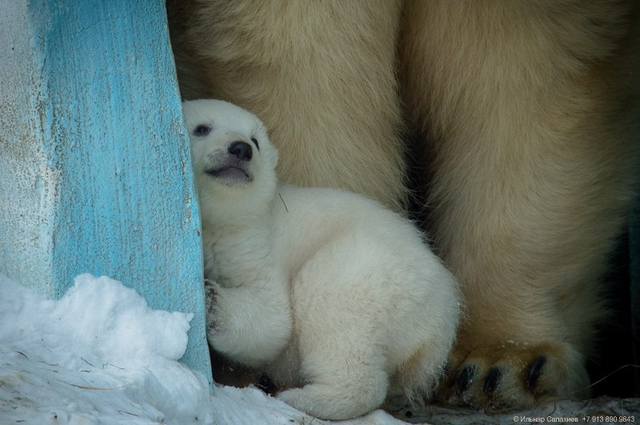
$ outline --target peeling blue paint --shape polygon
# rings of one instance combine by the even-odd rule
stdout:
[[[32,120],[40,123],[42,150],[48,172],[58,176],[54,186],[41,183],[46,176],[36,176],[35,190],[54,189],[52,219],[39,230],[41,238],[50,242],[51,280],[40,284],[48,285],[55,296],[61,296],[77,274],[86,272],[113,277],[141,293],[153,308],[194,312],[188,351],[182,361],[207,376],[211,376],[205,330],[202,258],[199,215],[192,176],[188,136],[185,132],[163,0],[32,0],[27,3],[33,34],[32,43],[36,53],[37,74],[42,80],[23,90],[33,90],[37,100]],[[11,7],[11,2],[2,2],[2,8]],[[22,158],[26,168],[30,158]]]

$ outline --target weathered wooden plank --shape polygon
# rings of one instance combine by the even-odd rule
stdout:
[[[209,376],[210,370],[205,334],[200,224],[192,177],[188,138],[184,130],[173,59],[170,48],[163,0],[44,0],[22,1],[0,0],[0,33],[3,45],[11,45],[9,56],[0,66],[2,111],[0,138],[0,201],[11,206],[3,210],[0,217],[0,271],[23,283],[37,286],[44,292],[60,297],[78,273],[106,274],[136,288],[154,308],[194,312],[189,349],[183,361]]]

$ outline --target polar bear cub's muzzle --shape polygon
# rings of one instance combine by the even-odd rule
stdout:
[[[204,172],[208,175],[224,184],[229,185],[248,183],[253,180],[253,176],[251,172],[251,162],[253,155],[253,150],[250,144],[242,140],[236,140],[225,144],[221,147],[215,147],[207,156]]]

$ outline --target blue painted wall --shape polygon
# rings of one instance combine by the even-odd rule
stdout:
[[[200,224],[192,176],[188,137],[183,127],[181,107],[163,0],[34,0],[26,2],[2,0],[0,11],[23,9],[18,15],[24,17],[27,25],[16,29],[29,35],[18,43],[8,31],[2,32],[3,44],[28,43],[35,53],[28,64],[18,57],[8,58],[20,64],[16,72],[29,71],[29,77],[20,82],[25,87],[0,89],[16,97],[19,91],[32,93],[21,108],[14,120],[27,119],[26,135],[7,130],[9,123],[2,122],[0,155],[12,155],[14,168],[34,167],[36,172],[25,173],[28,183],[16,186],[35,190],[34,199],[41,199],[36,219],[20,231],[36,235],[37,243],[34,253],[42,264],[36,283],[16,262],[24,261],[29,251],[13,255],[11,246],[0,240],[0,271],[20,281],[43,287],[45,292],[59,296],[67,289],[76,275],[85,272],[113,277],[138,290],[154,308],[194,312],[188,351],[182,361],[210,377],[210,367],[205,333]],[[20,208],[0,216],[0,228],[20,221]],[[14,228],[0,230],[8,240],[22,240]],[[1,184],[11,191],[11,177],[0,171]],[[31,150],[20,153],[19,143],[30,144]]]

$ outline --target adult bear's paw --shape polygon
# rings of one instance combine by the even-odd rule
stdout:
[[[440,390],[439,399],[448,404],[463,405],[495,411],[525,408],[553,399],[569,398],[573,399],[587,397],[589,393],[589,380],[580,354],[567,343],[552,342],[537,344],[519,343],[510,341],[502,344],[480,346],[469,349],[460,343],[452,355],[446,381]]]

